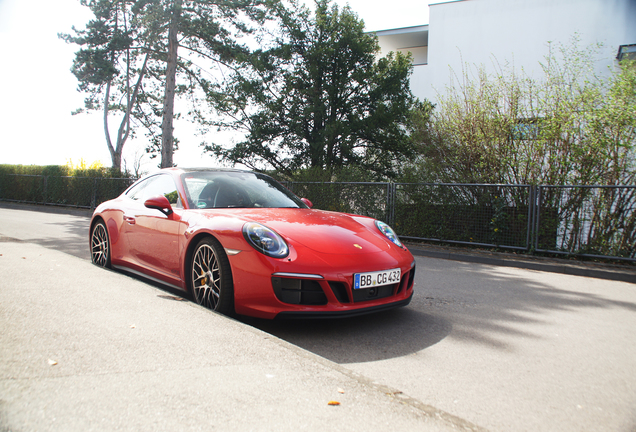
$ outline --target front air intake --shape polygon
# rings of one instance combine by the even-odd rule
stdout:
[[[315,280],[277,277],[272,277],[272,285],[276,296],[281,302],[290,304],[305,305],[327,305],[327,298],[319,282]]]

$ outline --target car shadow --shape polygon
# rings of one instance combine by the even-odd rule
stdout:
[[[444,318],[436,315],[424,313],[412,308],[406,307],[364,316],[339,319],[300,320],[276,320],[272,321],[246,317],[239,317],[240,321],[266,332],[286,341],[337,363],[347,363],[370,362],[409,355],[429,347],[439,342],[449,335],[452,329],[451,323]]]

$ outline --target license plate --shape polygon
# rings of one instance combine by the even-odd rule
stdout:
[[[398,283],[400,281],[401,273],[401,268],[389,270],[354,274],[354,289],[362,289]]]

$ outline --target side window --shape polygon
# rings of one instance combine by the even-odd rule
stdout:
[[[144,201],[152,197],[163,196],[167,198],[171,205],[178,207],[182,207],[174,181],[169,175],[158,175],[150,178],[129,191],[128,195],[131,199]]]
[[[143,191],[152,179],[147,179],[137,184],[132,188],[129,190],[127,194],[126,194],[128,198],[135,200],[139,200],[141,198]]]

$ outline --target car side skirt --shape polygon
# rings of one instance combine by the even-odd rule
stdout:
[[[122,272],[137,276],[142,278],[173,289],[181,291],[187,291],[183,287],[170,283],[137,270],[131,268],[118,265],[112,265],[113,268]]]

